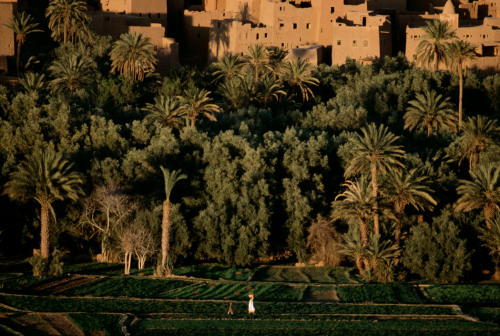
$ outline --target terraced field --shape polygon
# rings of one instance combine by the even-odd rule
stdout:
[[[27,275],[0,277],[0,335],[117,335],[121,334],[144,335],[418,335],[500,335],[500,285],[413,286],[406,284],[362,284],[345,268],[330,268],[262,267],[251,271],[211,265],[179,269],[177,275],[170,279],[157,279],[147,275],[126,277],[114,275],[116,265],[92,265],[95,272],[77,272],[85,265],[67,267],[66,276],[39,280]],[[247,315],[246,308],[249,293],[254,293],[257,315]],[[226,314],[231,303],[234,314]]]

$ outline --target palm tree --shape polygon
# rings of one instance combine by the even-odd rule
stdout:
[[[427,26],[424,30],[424,35],[421,36],[421,41],[416,49],[417,61],[421,64],[430,67],[432,63],[435,71],[439,71],[439,64],[443,62],[447,64],[448,43],[447,41],[456,37],[455,31],[449,26],[448,22],[436,20],[426,22]]]
[[[64,44],[66,44],[71,33],[75,34],[79,31],[82,32],[87,30],[90,20],[86,13],[87,9],[86,2],[81,0],[51,0],[45,14],[49,19],[48,27],[52,30],[52,36],[54,40],[61,41],[61,37]]]
[[[42,91],[45,89],[45,75],[43,74],[39,74],[30,72],[26,72],[20,80],[19,82],[20,84],[27,93],[31,95],[37,95]]]
[[[166,268],[167,264],[167,259],[168,253],[170,249],[169,242],[170,244],[170,233],[171,221],[170,223],[171,209],[170,196],[173,188],[177,182],[183,179],[187,179],[187,175],[181,174],[179,170],[170,171],[162,166],[160,166],[163,173],[164,180],[165,186],[165,193],[166,197],[163,203],[162,231],[161,246],[162,252],[161,271],[167,271],[166,275],[169,275],[169,269]]]
[[[458,127],[460,131],[462,124],[463,112],[462,108],[463,100],[463,78],[466,70],[465,65],[466,62],[475,58],[476,56],[475,48],[468,42],[460,40],[456,40],[449,44],[448,54],[451,66],[451,69],[457,73],[459,77],[459,94]]]
[[[438,94],[434,91],[425,91],[425,94],[417,93],[415,100],[409,101],[409,105],[404,116],[405,123],[404,128],[409,130],[418,129],[427,130],[427,135],[429,138],[433,131],[437,131],[441,129],[446,129],[453,130],[456,126],[456,114],[452,107],[448,97],[444,98],[442,95]]]
[[[79,89],[91,89],[96,80],[97,71],[96,66],[91,60],[84,56],[78,55],[74,53],[66,54],[53,62],[49,69],[53,78],[50,84],[53,92],[70,91],[68,92],[73,93]]]
[[[286,92],[282,90],[282,86],[281,82],[273,77],[268,75],[260,80],[258,83],[258,91],[256,99],[264,104],[264,108],[266,108],[268,104],[274,100],[278,100],[280,95],[286,95]]]
[[[465,180],[461,180],[459,185],[457,191],[460,196],[456,203],[455,210],[467,212],[477,209],[482,209],[485,219],[487,228],[490,229],[490,225],[489,221],[494,217],[496,211],[500,211],[500,167],[491,164],[486,165],[480,165],[477,170],[474,170],[470,172],[473,181]]]
[[[191,127],[195,127],[195,123],[198,116],[202,114],[207,118],[212,121],[216,121],[217,120],[214,114],[220,112],[220,108],[215,104],[211,103],[211,99],[209,96],[210,92],[203,89],[199,89],[195,87],[192,87],[186,90],[185,90],[183,95],[178,97],[180,102],[180,106],[179,109],[180,113],[184,113],[191,122]]]
[[[181,116],[179,110],[180,105],[179,100],[175,97],[161,95],[155,98],[154,104],[147,103],[145,108],[142,109],[149,114],[145,117],[150,120],[156,121],[162,125],[163,127],[180,128],[182,123]]]
[[[284,61],[289,52],[289,51],[285,49],[282,47],[270,46],[272,47],[267,47],[268,61],[269,68],[274,77],[277,79],[281,71]]]
[[[383,272],[382,266],[388,266],[392,268],[397,262],[400,252],[397,246],[392,244],[391,240],[382,240],[380,236],[372,233],[370,236],[368,245],[366,247],[365,255],[371,271],[369,275],[371,279],[374,275],[379,281],[385,281],[383,282],[392,281],[393,276],[392,272]]]
[[[489,224],[488,228],[479,227],[478,230],[480,234],[479,238],[485,242],[483,246],[486,246],[490,250],[490,254],[493,258],[495,263],[495,272],[491,278],[493,280],[500,280],[500,217],[500,213],[497,211],[497,215],[488,222]]]
[[[400,159],[404,158],[405,153],[401,146],[393,144],[400,138],[389,131],[387,127],[381,124],[378,128],[375,124],[369,124],[368,126],[361,129],[362,134],[356,134],[350,141],[354,155],[350,162],[344,174],[346,178],[360,173],[369,171],[371,175],[372,195],[374,199],[374,230],[376,235],[380,235],[378,207],[378,175],[404,166]]]
[[[212,74],[217,77],[213,81],[218,81],[222,79],[232,80],[232,79],[241,77],[242,76],[241,72],[244,65],[244,60],[238,55],[234,55],[229,53],[224,55],[219,61],[213,64],[214,68],[216,69]]]
[[[420,175],[418,169],[414,168],[407,171],[389,171],[386,181],[386,185],[381,191],[385,201],[391,205],[393,215],[395,222],[395,245],[399,251],[402,225],[402,219],[405,212],[405,208],[409,205],[418,210],[432,210],[437,203],[432,196],[432,191],[427,184],[428,176]]]
[[[237,78],[236,79],[232,79],[224,81],[223,83],[219,85],[218,90],[219,94],[223,97],[228,101],[232,108],[236,110],[242,107],[244,103],[248,101],[245,96],[244,92],[241,85],[244,80]]]
[[[268,67],[267,62],[268,57],[267,54],[267,50],[261,43],[256,45],[251,45],[248,49],[248,53],[245,58],[247,67],[250,68],[254,75],[255,81],[263,74],[265,69]]]
[[[25,160],[19,164],[16,170],[10,174],[9,180],[5,185],[3,193],[13,200],[26,201],[30,199],[34,199],[40,204],[41,208],[40,216],[41,220],[41,257],[45,259],[49,258],[49,239],[50,235],[49,220],[49,210],[55,218],[55,213],[52,207],[52,203],[58,200],[68,200],[76,201],[83,193],[82,189],[83,179],[80,174],[71,170],[73,165],[63,158],[61,154],[56,152],[51,149],[47,149],[43,151],[37,151],[27,156]]]
[[[368,180],[365,175],[362,175],[359,180],[354,181],[347,181],[342,185],[348,189],[337,196],[332,204],[332,220],[343,219],[350,221],[355,220],[359,223],[360,240],[365,247],[368,242],[368,219],[373,216],[373,208],[374,200]]]
[[[283,66],[281,77],[282,81],[286,83],[293,89],[302,95],[302,101],[308,101],[309,96],[314,97],[311,87],[319,85],[319,80],[311,75],[311,66],[306,60],[298,58],[292,61],[285,62]]]
[[[28,33],[29,34],[37,32],[42,32],[42,30],[36,28],[38,25],[38,23],[34,22],[30,14],[26,14],[25,12],[21,12],[14,15],[5,26],[12,30],[16,35],[16,45],[17,53],[16,68],[18,78],[20,73],[20,65],[21,47],[26,41]]]
[[[353,260],[361,276],[364,276],[365,272],[369,267],[368,262],[366,258],[366,248],[367,242],[363,242],[360,238],[359,230],[360,231],[359,225],[357,223],[350,227],[348,232],[342,236],[343,242],[340,246],[341,248],[340,253]]]
[[[460,162],[466,157],[469,159],[469,170],[474,169],[475,171],[478,167],[480,159],[480,154],[497,143],[496,139],[499,132],[499,128],[496,124],[496,120],[490,120],[484,116],[479,115],[468,118],[464,124],[463,129],[463,133],[458,139],[461,149],[462,156]]]
[[[142,34],[131,33],[126,33],[121,35],[119,39],[113,43],[110,53],[112,64],[112,71],[118,70],[123,75],[132,81],[136,80],[143,81],[145,74],[154,72],[157,61],[155,54],[154,47],[150,42],[150,38],[141,36]]]

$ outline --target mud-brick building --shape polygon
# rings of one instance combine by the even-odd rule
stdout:
[[[17,10],[17,0],[0,0],[0,73],[4,72],[5,74],[8,70],[7,57],[15,55],[15,37],[13,31],[4,25],[12,18],[12,17]]]
[[[174,5],[178,5],[178,1],[171,0],[171,6],[168,6],[167,0],[100,0],[100,11],[88,13],[92,16],[92,27],[98,34],[105,35],[110,35],[113,39],[117,39],[122,33],[139,33],[146,37],[150,38],[158,57],[158,63],[157,68],[161,73],[179,65],[179,45],[173,38],[169,38],[166,33],[168,10]]]
[[[369,12],[347,12],[344,20],[335,23],[333,30],[332,57],[332,65],[339,65],[344,64],[347,57],[362,63],[369,63],[374,59],[392,55],[392,38],[390,17],[382,15],[374,15]]]
[[[500,19],[495,17],[486,17],[482,20],[461,20],[452,0],[448,0],[442,8],[442,12],[438,14],[427,14],[419,16],[420,20],[409,23],[406,29],[406,57],[411,61],[416,61],[416,50],[424,33],[425,21],[430,20],[439,20],[448,22],[455,31],[458,38],[468,42],[475,46],[475,50],[478,56],[476,59],[470,61],[466,64],[467,68],[472,69],[480,73],[489,74],[496,72],[500,72]],[[445,65],[440,65],[443,70]]]

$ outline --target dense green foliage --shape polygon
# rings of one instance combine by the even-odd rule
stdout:
[[[70,250],[71,254],[96,254],[101,244],[107,260],[122,260],[138,248],[126,247],[126,233],[137,236],[140,228],[146,228],[149,236],[159,237],[164,194],[161,168],[179,170],[188,177],[173,191],[169,226],[169,258],[177,264],[187,261],[214,261],[240,266],[280,259],[283,254],[299,262],[309,261],[308,229],[319,217],[335,219],[331,224],[341,236],[351,227],[361,223],[361,243],[365,251],[356,259],[359,270],[365,270],[365,279],[390,281],[406,274],[402,267],[436,281],[457,281],[469,277],[481,278],[484,269],[492,272],[494,265],[482,245],[491,231],[480,232],[475,224],[493,218],[499,207],[496,197],[483,216],[481,207],[465,208],[457,203],[467,191],[456,188],[478,175],[471,170],[500,162],[499,134],[498,130],[500,75],[481,78],[469,71],[463,82],[463,107],[468,117],[460,134],[454,126],[455,118],[443,115],[455,110],[460,78],[451,71],[434,72],[416,67],[401,56],[374,60],[372,65],[362,66],[348,59],[345,65],[312,67],[303,61],[285,61],[286,50],[253,45],[245,56],[227,56],[205,69],[182,67],[161,75],[153,71],[156,60],[149,41],[129,34],[112,44],[110,38],[91,35],[80,2],[57,0],[47,12],[54,39],[65,43],[37,56],[41,63],[31,66],[19,87],[0,87],[0,182],[3,187],[26,157],[49,147],[64,156],[85,179],[85,195],[91,195],[101,187],[114,184],[128,196],[129,206],[110,208],[110,229],[104,234],[83,219],[85,200],[74,204],[65,201],[53,206],[58,222],[51,223],[50,246]],[[30,203],[22,205],[1,197],[0,209],[10,209],[0,225],[1,253],[31,253],[31,248],[38,248],[38,226],[47,218]],[[446,250],[431,249],[439,256],[430,264],[420,251],[429,250],[417,234],[428,231],[421,219],[467,235],[467,241],[457,235],[443,243]],[[361,215],[338,210],[336,198],[346,186],[365,183],[365,194],[371,196]],[[440,123],[424,121],[407,111],[426,107],[428,99],[440,111]],[[398,201],[394,180],[409,184],[407,175],[412,177],[413,199],[407,203]],[[73,16],[83,30],[68,30],[58,6],[75,5]],[[142,252],[148,266],[157,263],[159,240]],[[469,211],[461,217],[462,228],[454,224],[448,209]],[[145,57],[133,60],[135,68],[127,68],[128,47]],[[105,210],[93,212],[105,223]],[[469,256],[476,261],[471,273],[467,261]],[[399,251],[405,251],[404,263],[398,263]],[[421,273],[427,263],[435,269]],[[410,131],[422,127],[427,134]]]

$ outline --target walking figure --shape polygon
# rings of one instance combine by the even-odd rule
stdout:
[[[251,314],[255,314],[255,308],[253,303],[254,299],[254,295],[255,294],[251,293],[249,295],[250,301],[249,299],[248,309],[248,313]]]
[[[227,314],[229,315],[233,315],[234,313],[233,314],[232,302],[230,302],[229,308]]]

